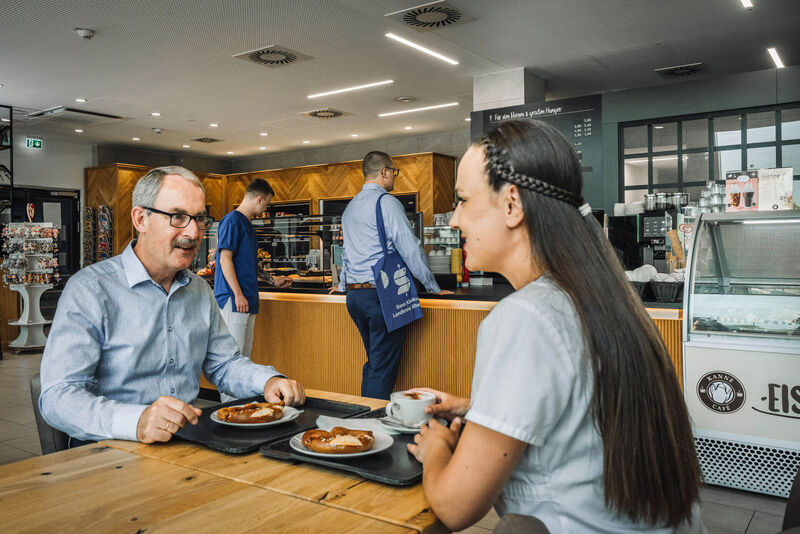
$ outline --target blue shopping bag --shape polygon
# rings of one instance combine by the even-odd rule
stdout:
[[[396,330],[422,317],[421,307],[411,273],[397,250],[389,254],[381,206],[381,199],[389,193],[384,193],[379,197],[376,207],[376,220],[378,232],[383,251],[383,257],[376,262],[372,267],[376,287],[384,319],[389,332]]]

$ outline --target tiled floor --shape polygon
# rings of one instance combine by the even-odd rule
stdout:
[[[0,465],[32,457],[41,454],[29,390],[29,377],[39,370],[41,354],[16,354],[5,352],[0,363]],[[705,486],[702,491],[702,515],[710,534],[746,533],[751,534],[772,534],[780,531],[787,501],[783,499],[713,486]],[[462,532],[472,534],[485,534],[492,531],[498,520],[496,513],[492,511],[478,523]]]

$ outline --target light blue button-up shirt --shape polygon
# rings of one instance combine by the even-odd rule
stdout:
[[[387,191],[375,183],[366,183],[359,194],[350,201],[342,217],[343,247],[343,266],[338,289],[345,292],[346,284],[374,282],[374,277],[371,267],[384,255],[377,230],[376,215],[376,206],[378,198]],[[381,201],[388,252],[398,251],[413,275],[421,282],[428,292],[437,293],[441,290],[428,266],[424,250],[419,240],[413,233],[401,202],[391,195],[386,195]]]
[[[237,345],[221,318],[217,303],[207,283],[186,269],[178,273],[168,293],[150,277],[130,244],[122,254],[83,269],[70,278],[60,298],[41,364],[41,383],[40,410],[49,424],[80,440],[120,439],[135,440],[138,421],[144,409],[162,395],[171,396],[188,403],[195,400],[199,392],[201,372],[221,389],[240,398],[261,394],[268,379],[280,375],[270,366],[257,365],[239,353]]]

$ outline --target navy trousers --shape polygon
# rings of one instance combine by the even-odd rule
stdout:
[[[406,327],[388,333],[383,316],[376,288],[348,290],[346,296],[347,310],[360,332],[367,355],[367,362],[363,365],[362,377],[361,396],[382,399],[388,399],[393,390],[398,373],[401,354],[406,334]]]

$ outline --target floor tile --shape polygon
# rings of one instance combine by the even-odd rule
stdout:
[[[0,465],[3,465],[25,459],[34,457],[34,455],[19,449],[5,445],[0,442]]]
[[[0,419],[13,422],[20,424],[35,425],[35,417],[33,409],[31,406],[13,406],[0,411]],[[0,440],[2,440],[2,436],[0,436]]]
[[[751,520],[754,513],[752,510],[710,502],[703,502],[701,508],[701,513],[704,524],[708,527],[712,526],[725,528],[737,532],[745,532]]]
[[[747,534],[774,534],[780,532],[783,521],[783,516],[781,515],[768,514],[761,512],[756,512],[753,517],[747,530]]]
[[[38,433],[35,432],[21,437],[2,442],[3,445],[13,447],[34,455],[38,456],[42,454]]]
[[[777,515],[784,515],[785,511],[787,499],[777,497],[717,486],[705,485],[701,489],[701,498],[702,502],[710,502],[743,508],[750,509],[754,511]]]
[[[3,401],[19,405],[30,406],[31,404],[30,392],[28,390],[24,390],[17,388],[12,388],[4,386],[0,386],[0,401]]]
[[[11,421],[7,421],[0,418],[0,440],[5,441],[24,436],[31,433],[32,429],[34,432],[36,428],[28,425],[16,423]]]
[[[706,524],[708,534],[740,534],[742,531],[713,526]]]

